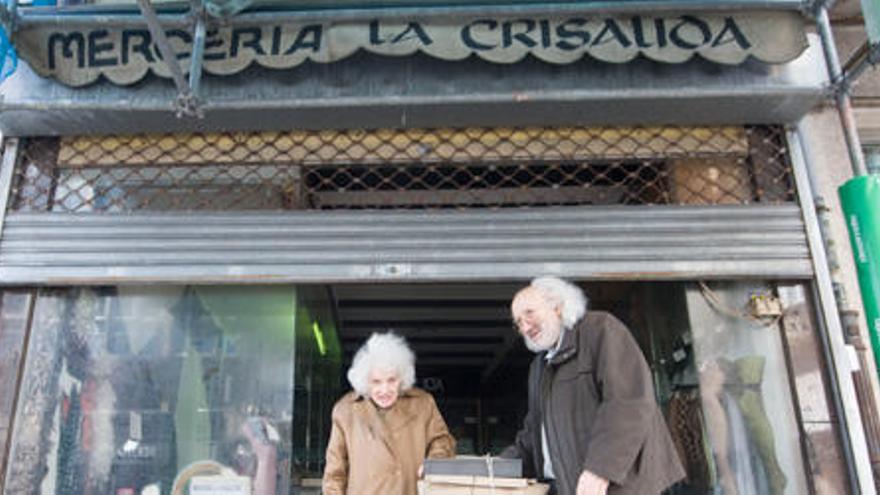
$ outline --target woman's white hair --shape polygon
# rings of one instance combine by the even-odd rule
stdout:
[[[415,382],[415,356],[404,338],[389,331],[388,333],[373,333],[357,352],[347,373],[347,378],[355,392],[364,397],[369,396],[368,380],[370,372],[374,370],[392,370],[397,372],[401,382],[401,391],[411,389]]]
[[[531,281],[530,286],[536,288],[548,300],[554,303],[562,305],[562,321],[564,328],[571,328],[582,318],[586,311],[587,307],[588,299],[580,288],[574,284],[553,276],[544,276],[536,278]]]

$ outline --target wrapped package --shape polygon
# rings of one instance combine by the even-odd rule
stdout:
[[[418,481],[418,495],[547,495],[550,486],[529,479],[517,478],[505,478],[478,476],[454,475],[426,475],[424,479]]]
[[[425,459],[424,464],[424,475],[480,476],[500,478],[522,478],[522,460],[517,458],[508,458],[469,456],[458,456],[451,459]]]

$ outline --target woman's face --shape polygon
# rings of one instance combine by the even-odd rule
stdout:
[[[368,378],[368,386],[370,399],[379,407],[385,409],[391,407],[396,401],[399,395],[401,382],[399,374],[395,369],[372,369]]]

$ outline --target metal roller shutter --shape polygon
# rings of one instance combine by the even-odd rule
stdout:
[[[481,280],[525,278],[552,272],[585,279],[678,279],[743,277],[806,278],[813,274],[800,211],[796,205],[749,206],[651,206],[559,207],[555,208],[469,211],[372,211],[265,213],[204,213],[186,216],[160,213],[104,216],[84,214],[12,213],[7,217],[0,247],[0,279],[9,284],[53,284],[175,282],[325,282]]]

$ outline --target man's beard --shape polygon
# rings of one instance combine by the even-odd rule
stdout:
[[[535,353],[539,353],[548,350],[549,346],[545,348],[534,342],[526,336],[523,336],[523,340],[525,345],[531,352]]]
[[[562,335],[563,329],[562,323],[558,322],[558,328],[549,327],[547,323],[542,325],[540,334],[541,336],[548,335],[548,332],[554,332],[557,337],[550,342],[546,342],[542,344],[532,340],[527,336],[523,334],[523,340],[525,345],[531,352],[536,353],[547,351],[556,346]]]

